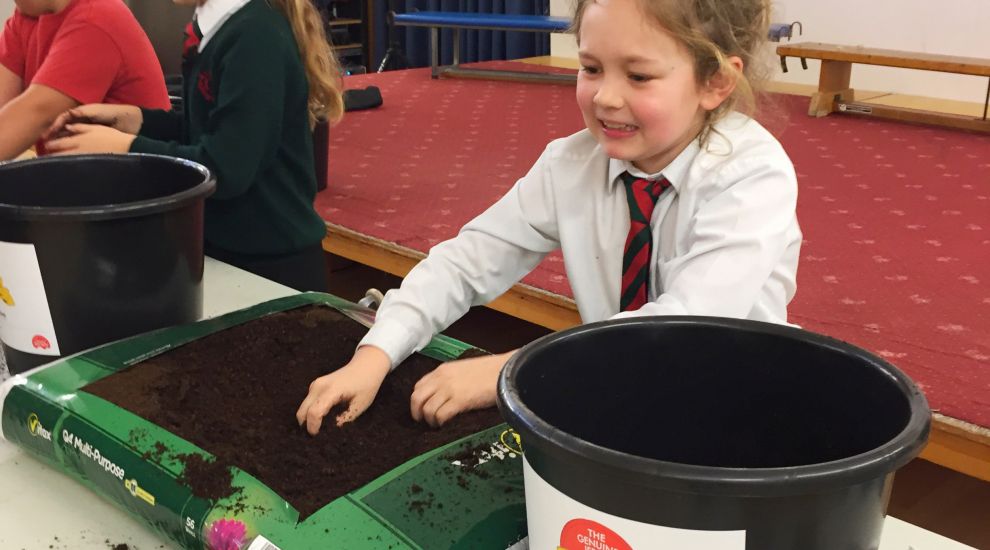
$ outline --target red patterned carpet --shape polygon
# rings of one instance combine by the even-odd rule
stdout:
[[[806,117],[806,98],[776,95],[765,122],[783,143],[798,169],[800,188],[799,217],[805,237],[796,298],[789,308],[793,323],[863,346],[902,368],[920,384],[937,412],[982,426],[990,426],[990,136],[840,116],[817,119]],[[328,188],[317,198],[317,207],[327,221],[420,251],[454,235],[461,226],[496,200],[531,166],[549,140],[575,132],[583,126],[569,86],[466,80],[432,80],[424,69],[347,77],[348,88],[376,85],[382,89],[383,107],[351,113],[332,131]],[[526,284],[570,296],[560,257],[550,257],[525,279]]]

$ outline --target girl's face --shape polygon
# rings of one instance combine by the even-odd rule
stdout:
[[[586,124],[610,158],[628,160],[645,173],[654,173],[666,167],[701,131],[705,111],[716,107],[722,100],[696,83],[693,60],[685,48],[641,10],[637,0],[596,0],[586,8],[582,18],[579,39],[579,57],[582,67],[577,80],[576,98]]]

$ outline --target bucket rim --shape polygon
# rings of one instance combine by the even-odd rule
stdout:
[[[705,494],[761,497],[780,496],[858,484],[896,470],[918,455],[927,441],[930,429],[931,412],[926,397],[907,375],[885,360],[855,345],[827,336],[795,327],[753,320],[704,316],[679,315],[675,316],[641,316],[590,323],[544,336],[523,347],[508,360],[499,376],[496,402],[506,422],[523,436],[523,449],[536,448],[559,459],[577,461],[589,467],[605,468],[614,479],[662,489]],[[522,363],[544,346],[591,332],[632,325],[658,325],[670,326],[701,325],[744,330],[806,341],[864,361],[890,379],[903,393],[909,405],[909,417],[903,428],[885,443],[865,452],[835,460],[813,464],[764,468],[701,466],[638,456],[615,450],[587,441],[551,425],[525,405],[515,384]],[[542,477],[547,477],[544,472],[533,466]]]
[[[0,163],[0,170],[7,168],[18,168],[32,165],[94,160],[107,161],[133,159],[147,159],[181,165],[191,169],[202,176],[202,180],[189,188],[175,193],[138,201],[94,206],[52,207],[16,205],[0,202],[0,214],[14,220],[25,220],[94,221],[147,215],[174,209],[178,206],[199,198],[204,198],[215,192],[216,178],[208,168],[201,164],[190,160],[166,155],[142,153],[89,154],[52,157],[48,156],[10,162]]]

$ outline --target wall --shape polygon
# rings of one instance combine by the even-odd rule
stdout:
[[[188,22],[192,19],[193,8],[180,6],[165,0],[127,0],[125,1],[148,36],[154,48],[164,72],[168,75],[181,73],[181,55],[184,38],[183,30]]]
[[[555,33],[551,35],[551,55],[562,57],[577,58],[577,49],[573,36],[559,33]],[[574,0],[550,0],[550,5],[551,15],[555,16],[570,17],[573,13]],[[0,0],[1,3],[8,0]]]
[[[14,4],[13,0],[0,0],[0,19],[5,21],[13,12],[14,8]]]
[[[794,41],[814,41],[990,59],[990,33],[985,31],[990,18],[990,3],[986,0],[833,0],[825,3],[820,0],[779,0],[774,3],[774,22],[802,21],[804,33]],[[987,96],[987,78],[858,65],[853,67],[852,88],[961,100],[982,104]],[[763,59],[773,67],[773,79],[784,82],[817,84],[819,63],[809,59],[809,70],[801,70],[799,60],[788,59],[789,73],[782,73],[772,47],[768,47]],[[571,36],[554,36],[551,41],[553,55],[573,57],[576,50]],[[551,0],[551,12],[555,15],[569,15],[573,0]]]

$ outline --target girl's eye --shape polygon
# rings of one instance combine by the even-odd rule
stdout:
[[[582,66],[581,70],[586,73],[589,74],[597,74],[600,72],[599,68],[595,67],[587,66]]]
[[[652,77],[646,75],[638,74],[630,74],[629,79],[635,82],[646,82],[652,79]]]

